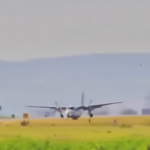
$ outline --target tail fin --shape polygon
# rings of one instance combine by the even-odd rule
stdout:
[[[84,93],[82,93],[81,100],[81,106],[84,106]]]

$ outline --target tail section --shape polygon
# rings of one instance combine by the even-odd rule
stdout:
[[[84,93],[82,93],[81,100],[81,106],[84,106]]]

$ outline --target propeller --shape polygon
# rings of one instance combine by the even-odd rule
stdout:
[[[57,107],[55,111],[57,111],[61,113],[60,108],[57,102],[55,100],[55,104]]]
[[[55,105],[59,108],[58,104],[55,100]]]
[[[56,109],[53,110],[52,111],[47,110],[46,112],[45,110],[36,110],[36,113],[38,116],[45,116],[46,117],[54,115],[54,113],[57,111],[60,113],[60,116],[62,118],[64,117],[59,106],[58,103],[55,101]],[[32,112],[33,112],[33,109]],[[35,112],[35,111],[34,112]],[[35,113],[34,114],[35,114]]]
[[[36,117],[48,117],[53,116],[53,111],[52,113],[49,109],[47,110],[32,109],[29,109],[29,112],[31,116]]]
[[[92,117],[93,117],[93,114],[91,112],[91,106],[92,100],[90,100],[89,105],[87,107],[89,116]]]
[[[88,106],[84,106],[84,93],[82,93],[81,100],[81,106],[83,106],[87,108],[88,113],[90,117],[93,117],[93,114],[91,112],[91,106],[90,108],[92,101],[92,100],[89,101],[89,105]]]
[[[60,114],[60,117],[63,118],[64,117],[59,106],[57,102],[55,100],[55,105],[57,106],[56,111],[55,109],[53,113],[55,113],[57,110]]]

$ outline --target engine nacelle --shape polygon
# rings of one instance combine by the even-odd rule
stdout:
[[[93,117],[93,114],[91,112],[90,117]]]
[[[64,117],[61,113],[60,116],[61,118],[65,118]]]

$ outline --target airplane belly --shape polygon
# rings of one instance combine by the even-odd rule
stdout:
[[[79,110],[81,109],[77,110],[70,110],[66,111],[68,117],[73,119],[76,120],[77,119],[82,115],[83,111],[84,110]]]
[[[74,111],[72,110],[67,110],[66,112],[67,116],[71,117],[72,116],[74,115]]]
[[[83,111],[81,110],[75,110],[73,114],[73,116],[78,117],[80,117],[82,115]]]

